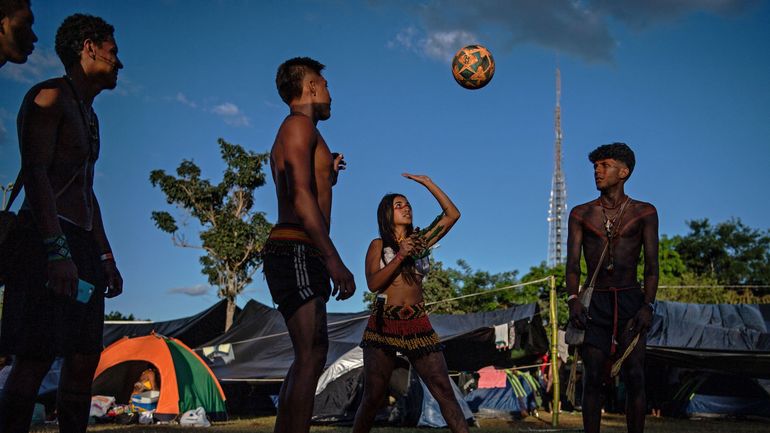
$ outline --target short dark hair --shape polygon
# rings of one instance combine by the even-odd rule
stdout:
[[[56,52],[66,69],[79,60],[82,51],[83,43],[87,38],[100,45],[109,39],[114,39],[114,27],[99,17],[85,14],[75,14],[66,18],[58,28],[55,40],[55,48]]]
[[[620,142],[614,142],[616,143],[602,145],[589,153],[588,157],[590,162],[594,163],[597,161],[605,159],[614,159],[623,163],[629,168],[629,177],[634,170],[635,162],[635,154],[627,144]]]
[[[22,9],[31,7],[31,0],[0,0],[0,19],[5,17],[9,17],[18,11]]]
[[[276,84],[278,92],[282,100],[287,104],[302,95],[302,85],[305,74],[308,69],[320,75],[325,66],[319,62],[308,57],[296,57],[286,61],[278,67],[276,78]]]

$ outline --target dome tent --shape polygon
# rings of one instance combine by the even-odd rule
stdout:
[[[118,340],[103,350],[99,364],[95,373],[91,394],[115,396],[118,402],[124,403],[128,402],[134,383],[144,369],[150,364],[157,369],[160,379],[160,394],[155,415],[156,419],[165,420],[175,419],[179,414],[202,406],[212,420],[226,420],[225,396],[219,383],[210,369],[192,350],[179,340],[154,334],[147,336],[132,338],[125,337]]]

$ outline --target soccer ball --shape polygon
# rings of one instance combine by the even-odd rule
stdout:
[[[480,45],[469,45],[460,49],[453,58],[452,63],[452,70],[454,78],[462,87],[469,89],[478,89],[487,85],[494,75],[495,69],[494,59],[489,51],[484,47]]]

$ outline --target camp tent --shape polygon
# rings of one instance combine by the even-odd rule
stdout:
[[[770,418],[770,381],[740,376],[698,372],[687,377],[676,392],[670,407],[666,412],[676,416],[697,417],[728,417],[751,416]]]
[[[103,350],[94,378],[91,394],[115,396],[119,403],[127,403],[134,383],[144,369],[150,364],[158,370],[160,381],[160,394],[155,415],[157,419],[168,420],[177,417],[180,413],[202,407],[213,421],[226,419],[225,396],[215,376],[202,360],[188,347],[176,339],[153,334],[148,336],[133,338],[124,337]]]
[[[177,339],[189,347],[194,348],[224,333],[226,315],[227,301],[221,300],[212,306],[192,316],[160,322],[151,322],[105,321],[103,332],[103,346],[108,346],[124,337],[132,337],[145,336],[154,333]],[[54,398],[59,385],[62,358],[57,358],[41,384],[38,394],[46,398]],[[236,318],[241,309],[236,307]]]
[[[294,358],[291,340],[281,314],[277,310],[252,300],[247,303],[229,331],[195,350],[202,356],[220,381],[242,381],[284,378]],[[547,339],[538,305],[533,303],[496,311],[465,314],[461,315],[435,314],[430,316],[431,323],[446,347],[445,355],[449,369],[456,371],[471,371],[489,365],[511,366],[514,362],[511,357],[512,350],[496,350],[494,325],[513,324],[516,331],[516,342],[511,344],[518,347],[517,352],[527,353],[515,362],[529,362],[548,350]],[[369,316],[369,310],[355,313],[328,313],[329,349],[326,368],[359,344]]]
[[[363,352],[361,348],[356,347],[340,357],[326,369],[319,380],[316,390],[313,417],[313,422],[351,424],[363,394]],[[395,397],[395,404],[380,414],[375,420],[399,425],[442,428],[447,426],[437,402],[406,360],[401,359],[391,378],[389,390],[391,396]],[[457,400],[467,421],[473,421],[473,414],[463,399],[462,393],[454,382],[450,380]]]

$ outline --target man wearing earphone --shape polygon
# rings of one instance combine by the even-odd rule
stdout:
[[[0,403],[0,431],[11,433],[28,431],[38,387],[56,356],[64,357],[56,402],[60,432],[85,432],[89,418],[91,382],[101,354],[104,311],[104,299],[120,295],[123,283],[105,232],[99,204],[93,190],[95,166],[100,150],[99,122],[92,108],[93,100],[101,91],[116,88],[118,72],[123,66],[118,57],[113,27],[97,16],[76,14],[65,19],[57,31],[55,49],[66,70],[66,75],[36,84],[26,95],[20,109],[17,122],[22,162],[21,180],[25,189],[25,199],[18,214],[18,225],[10,236],[15,250],[6,284],[0,343],[0,353],[15,355],[14,367],[5,385]]]

